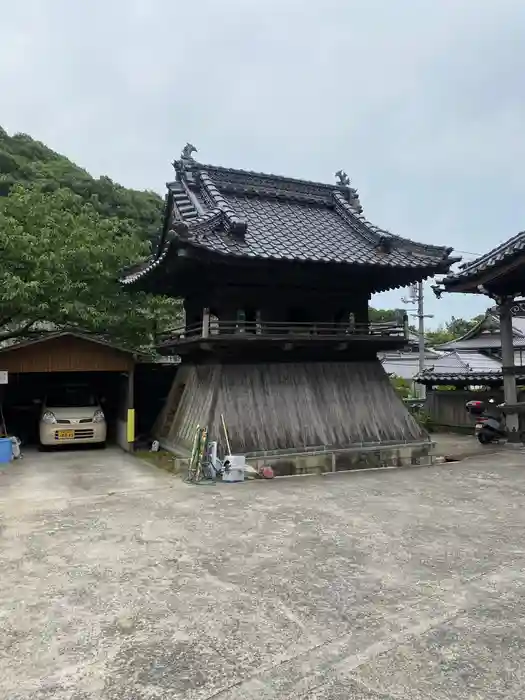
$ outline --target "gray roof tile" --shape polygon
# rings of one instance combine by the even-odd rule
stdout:
[[[474,384],[483,380],[502,378],[502,365],[501,361],[478,352],[453,351],[445,354],[428,366],[423,373],[419,373],[414,377],[415,381],[422,383],[439,383],[444,384],[448,382],[453,383],[457,381],[469,381]]]
[[[470,279],[474,280],[477,276],[486,271],[496,267],[501,263],[509,261],[512,258],[522,253],[525,249],[525,231],[523,231],[513,237],[485,254],[470,262],[461,265],[459,271],[450,274],[442,280],[445,288],[454,286],[455,284],[468,282]]]
[[[419,371],[419,360],[418,353],[398,351],[399,352],[392,352],[378,353],[378,357],[387,374],[392,374],[405,379],[412,380]],[[425,351],[425,361],[427,365],[431,365],[440,356],[436,353],[429,350]]]
[[[432,265],[436,263],[435,256],[394,250],[388,255],[378,254],[377,247],[365,238],[366,226],[356,215],[353,226],[349,226],[331,207],[245,196],[230,195],[225,198],[231,206],[248,224],[244,241],[232,241],[230,237],[218,232],[197,241],[210,249],[244,257],[277,257],[291,260],[300,259],[304,260],[370,264],[385,266],[397,265],[402,267]]]
[[[140,270],[133,270],[122,281],[129,283],[149,272],[157,261],[163,259],[173,241],[184,240],[185,245],[197,246],[218,254],[237,257],[369,265],[381,267],[419,269],[426,272],[425,276],[434,272],[446,272],[454,260],[450,258],[451,248],[417,243],[394,235],[373,225],[363,217],[357,191],[349,186],[325,184],[200,164],[185,156],[174,163],[178,181],[169,185],[168,206],[163,234],[156,256]]]
[[[486,312],[485,317],[481,320],[463,336],[438,346],[438,350],[472,350],[486,348],[501,349],[501,337],[499,332],[500,320],[497,310],[492,308]],[[512,320],[513,334],[513,345],[516,349],[525,347],[525,318],[514,316]]]
[[[495,334],[483,334],[475,338],[471,338],[463,340],[460,339],[439,345],[439,350],[464,350],[489,349],[497,349],[501,348],[501,337],[499,333]],[[521,337],[515,337],[513,340],[513,346],[516,348],[521,348],[525,347],[525,338]]]

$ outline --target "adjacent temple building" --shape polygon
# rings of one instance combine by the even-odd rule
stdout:
[[[525,233],[523,231],[480,257],[461,266],[456,273],[447,275],[434,289],[438,299],[444,292],[483,295],[496,301],[496,313],[498,317],[499,353],[501,361],[501,374],[503,381],[507,437],[509,442],[519,443],[525,441],[525,402],[518,399],[518,382],[522,382],[524,377],[520,344],[521,331],[519,317],[525,315]]]
[[[223,415],[233,451],[248,454],[289,454],[331,450],[338,453],[360,447],[420,442],[428,439],[393,390],[376,354],[405,346],[409,327],[404,316],[396,323],[370,324],[368,310],[372,293],[406,286],[450,269],[452,249],[412,242],[376,227],[364,218],[358,194],[343,171],[336,172],[337,184],[326,184],[202,164],[193,159],[194,147],[188,144],[174,166],[177,179],[169,185],[162,233],[156,254],[145,264],[127,273],[122,282],[130,287],[180,298],[184,301],[185,323],[160,345],[161,353],[181,356],[181,365],[158,428],[160,440],[182,453],[190,449],[196,425],[208,425],[210,436],[221,436]]]

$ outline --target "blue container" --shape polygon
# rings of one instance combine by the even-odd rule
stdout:
[[[0,438],[0,463],[6,463],[12,461],[12,443],[10,438]]]

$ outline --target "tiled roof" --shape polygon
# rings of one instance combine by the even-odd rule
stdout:
[[[489,381],[502,379],[502,365],[500,361],[477,352],[471,352],[453,351],[442,356],[426,368],[424,372],[418,374],[414,377],[415,381],[425,384],[433,384],[438,383],[443,384],[468,381],[473,384],[479,383],[484,380]]]
[[[123,283],[132,283],[162,263],[173,246],[193,246],[220,255],[241,258],[340,263],[421,270],[421,279],[436,272],[446,272],[456,259],[450,258],[451,248],[417,243],[392,234],[371,224],[362,214],[357,191],[350,187],[344,173],[340,174],[342,183],[331,185],[197,163],[187,153],[174,164],[178,180],[168,185],[168,207],[164,229],[157,254],[140,269],[131,270],[123,279]]]
[[[414,352],[392,352],[378,353],[378,357],[387,374],[391,374],[411,381],[415,375],[419,373],[419,358],[418,353]],[[425,353],[425,360],[427,365],[433,364],[440,355],[428,349]]]
[[[446,351],[449,350],[470,350],[472,351],[478,349],[497,349],[501,348],[501,337],[499,333],[494,334],[483,334],[477,337],[463,340],[460,339],[448,342],[438,346],[440,350]],[[513,340],[513,344],[514,348],[525,348],[525,338],[521,337],[515,337]]]
[[[451,354],[458,366],[473,372],[497,372],[501,371],[501,362],[494,358],[490,357],[478,352],[453,352]],[[438,368],[446,368],[451,359],[450,356],[444,355],[434,364],[434,372]]]
[[[452,341],[437,346],[439,350],[472,350],[486,348],[490,348],[494,349],[501,348],[501,337],[499,332],[500,322],[499,315],[495,309],[491,308],[486,313],[484,318],[480,321],[464,335]],[[513,334],[513,345],[516,349],[525,347],[525,318],[514,316],[512,320]]]
[[[446,288],[455,284],[467,282],[470,278],[474,279],[480,274],[498,266],[502,262],[506,262],[520,254],[525,250],[525,230],[512,238],[483,255],[472,261],[461,265],[459,271],[450,274],[441,281]]]
[[[378,254],[377,245],[369,239],[370,233],[362,219],[357,214],[351,227],[334,209],[302,203],[244,196],[229,195],[224,198],[240,217],[249,223],[243,241],[223,231],[197,233],[196,240],[202,246],[219,253],[241,257],[281,259],[324,262],[359,262],[365,264],[408,267],[425,263],[430,266],[436,263],[435,258],[428,253],[418,255],[412,252],[393,249],[389,255]],[[323,231],[323,237],[315,235],[319,231]]]

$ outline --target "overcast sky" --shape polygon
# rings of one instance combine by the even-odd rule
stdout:
[[[397,234],[466,251],[465,259],[486,251],[525,227],[525,0],[217,0],[26,0],[18,3],[0,0],[0,123],[8,132],[27,132],[97,175],[104,174],[127,186],[162,191],[171,174],[170,163],[188,140],[197,146],[200,161],[330,182],[336,169],[345,169],[358,189],[367,218]],[[436,315],[433,324],[455,315],[469,317],[487,308],[487,301],[454,294],[439,302],[428,292],[427,311]],[[400,292],[391,292],[374,299],[375,306],[400,306]]]

